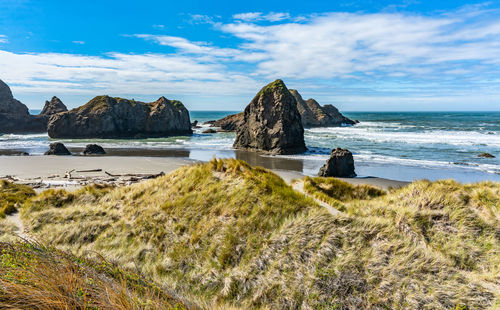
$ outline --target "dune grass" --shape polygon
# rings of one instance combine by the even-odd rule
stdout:
[[[264,169],[251,167],[242,161],[215,159],[208,163],[184,167],[164,177],[121,188],[102,188],[88,187],[76,192],[48,191],[28,200],[22,208],[21,215],[32,234],[43,241],[78,255],[90,255],[97,252],[127,268],[134,268],[184,295],[191,295],[207,304],[240,308],[311,309],[493,309],[500,307],[500,209],[500,187],[498,183],[487,182],[465,185],[450,181],[433,182],[420,181],[386,194],[369,188],[351,187],[327,179],[313,178],[315,191],[342,204],[344,214],[333,216],[309,198],[295,191],[276,175]]]
[[[22,205],[27,198],[35,195],[35,191],[30,187],[23,185],[15,184],[5,180],[0,180],[0,218],[4,218],[5,216],[13,213],[17,211],[17,206]]]
[[[322,201],[326,202],[342,211],[345,209],[341,202],[345,202],[357,199],[365,200],[375,198],[386,194],[385,190],[369,185],[353,185],[344,181],[335,178],[313,177],[306,176],[302,181],[304,185],[304,191],[309,194]]]
[[[0,245],[0,308],[9,309],[103,309],[186,309],[182,303],[155,285],[136,274],[123,270],[104,260],[90,260],[36,244],[32,243],[2,243]]]

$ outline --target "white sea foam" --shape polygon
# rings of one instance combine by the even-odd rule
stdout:
[[[307,129],[305,132],[306,138],[312,140],[342,139],[353,140],[363,140],[380,143],[395,143],[418,144],[443,144],[459,146],[462,145],[476,145],[500,147],[500,135],[496,133],[489,133],[474,131],[456,131],[436,130],[416,132],[406,131],[388,131],[382,130],[372,127],[353,127],[349,128],[339,127],[329,127],[327,128],[319,128]]]

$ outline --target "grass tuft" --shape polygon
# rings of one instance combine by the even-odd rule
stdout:
[[[30,187],[23,185],[16,184],[5,180],[0,180],[0,218],[4,218],[5,216],[16,212],[18,207],[23,203],[26,199],[35,195],[35,191]]]

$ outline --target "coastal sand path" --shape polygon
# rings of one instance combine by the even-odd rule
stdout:
[[[313,196],[307,193],[304,189],[304,183],[301,181],[296,181],[291,184],[291,185],[294,190],[299,192],[312,199],[318,204],[326,209],[331,215],[336,216],[342,214],[342,212],[334,208],[329,204],[325,202],[320,200]]]

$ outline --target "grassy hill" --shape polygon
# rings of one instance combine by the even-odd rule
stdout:
[[[10,243],[0,242],[0,308],[5,309],[139,309],[187,309],[179,300],[137,274],[123,270],[103,259],[91,260],[69,254],[52,248],[48,248],[34,243]]]
[[[21,211],[25,225],[38,240],[77,255],[91,255],[96,252],[126,268],[133,268],[183,295],[189,295],[210,307],[231,305],[238,308],[307,309],[494,309],[500,306],[500,184],[489,182],[465,185],[451,181],[431,182],[421,181],[388,193],[372,188],[357,188],[324,178],[304,179],[304,189],[312,195],[330,203],[343,212],[335,217],[311,199],[294,190],[275,174],[260,168],[252,168],[243,162],[230,159],[184,167],[161,178],[125,187],[115,188],[88,187],[72,193],[61,190],[50,190],[28,199]]]

